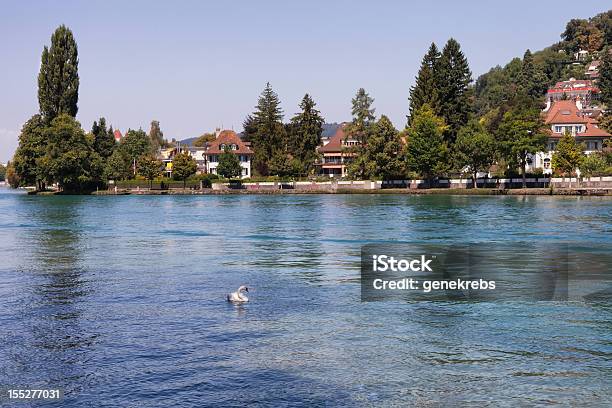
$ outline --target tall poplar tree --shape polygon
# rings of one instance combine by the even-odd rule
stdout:
[[[416,80],[415,84],[410,90],[410,97],[409,118],[413,116],[418,109],[426,103],[430,105],[435,111],[439,111],[438,104],[438,61],[440,57],[440,53],[435,43],[432,43],[428,51],[423,58]]]
[[[79,87],[78,62],[78,54],[77,45],[71,30],[64,25],[62,25],[56,29],[51,38],[51,47],[45,46],[42,53],[40,70],[38,78],[38,96],[40,112],[48,123],[63,112],[75,118],[78,110],[78,93]]]
[[[159,121],[153,120],[151,123],[149,134],[149,138],[151,139],[151,145],[153,152],[155,152],[167,144],[163,136],[163,132],[161,131]]]
[[[439,114],[443,117],[448,129],[445,133],[445,140],[451,145],[456,138],[458,130],[467,123],[471,107],[468,92],[468,88],[471,81],[471,72],[466,58],[460,48],[459,43],[451,37],[446,44],[439,60],[438,88],[439,108]]]

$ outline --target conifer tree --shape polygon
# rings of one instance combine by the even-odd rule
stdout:
[[[94,121],[93,123],[91,132],[94,138],[94,150],[104,159],[105,159],[111,156],[114,150],[116,144],[113,133],[112,128],[108,129],[106,127],[106,122],[104,117],[100,117],[99,122]]]
[[[432,43],[428,51],[423,58],[416,80],[415,84],[410,90],[410,113],[409,117],[412,117],[416,111],[422,106],[427,103],[436,111],[438,110],[438,61],[440,57],[440,53],[435,43]]]
[[[307,172],[313,167],[316,156],[316,149],[321,143],[321,134],[323,130],[324,119],[316,108],[316,104],[310,95],[306,94],[303,98],[299,106],[302,111],[294,116],[289,127],[289,151],[292,156],[300,162],[300,166],[303,171]]]
[[[79,87],[78,64],[78,54],[77,45],[71,30],[62,24],[56,29],[51,38],[51,47],[45,46],[42,53],[40,70],[38,78],[38,96],[40,112],[45,119],[49,122],[63,112],[75,118],[78,110],[78,93]]]
[[[541,98],[544,94],[546,90],[547,82],[546,76],[540,68],[534,64],[533,56],[530,50],[527,48],[523,58],[519,80],[519,88],[527,95],[533,98]]]
[[[471,72],[466,58],[460,48],[459,43],[451,37],[446,44],[442,52],[438,65],[438,86],[439,112],[448,127],[445,133],[445,139],[449,145],[453,143],[460,128],[467,123],[469,114],[471,109],[468,91],[468,87],[471,81]]]
[[[348,168],[348,172],[350,176],[362,179],[366,176],[366,167],[367,159],[365,155],[365,147],[367,143],[371,125],[375,119],[375,109],[371,107],[374,99],[370,97],[364,88],[360,88],[357,92],[356,96],[352,99],[352,111],[353,119],[351,123],[347,128],[346,134],[346,138],[352,138],[358,141],[357,145],[346,149],[350,154],[355,156]]]
[[[272,89],[269,81],[259,98],[258,103],[252,117],[257,130],[252,136],[252,145],[255,151],[254,164],[255,170],[261,175],[269,175],[269,162],[274,153],[279,151],[286,150],[287,141],[285,128],[282,123],[283,118],[283,114],[278,96]]]

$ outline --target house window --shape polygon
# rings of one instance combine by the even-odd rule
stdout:
[[[545,158],[543,163],[544,169],[550,169],[551,163],[551,162],[550,158]]]
[[[586,150],[589,151],[598,150],[598,142],[596,141],[587,141],[586,144]]]
[[[231,150],[237,150],[237,146],[236,144],[232,144],[231,146]]]
[[[220,144],[220,150],[225,150],[225,144]]]

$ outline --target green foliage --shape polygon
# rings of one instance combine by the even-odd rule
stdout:
[[[150,182],[150,188],[152,187],[152,183],[154,179],[160,176],[162,172],[162,167],[163,165],[161,161],[157,160],[154,156],[150,155],[145,155],[139,160],[137,169],[138,173]]]
[[[519,89],[525,94],[533,98],[540,98],[547,91],[547,81],[548,79],[539,65],[535,65],[532,52],[528,49],[525,53],[522,62],[521,73],[519,77]]]
[[[112,127],[109,129],[106,128],[106,123],[105,118],[101,117],[98,122],[94,121],[91,132],[93,136],[94,140],[94,150],[104,159],[105,159],[111,156],[116,146],[116,142],[113,133]]]
[[[427,179],[431,182],[435,177],[441,175],[447,171],[447,163],[448,149],[442,133],[448,129],[443,119],[435,115],[434,110],[426,104],[417,111],[411,121],[411,125],[407,130],[408,139],[407,141],[406,154],[408,169],[416,172]]]
[[[253,163],[255,169],[259,174],[264,175],[269,174],[269,164],[274,151],[286,148],[286,132],[282,123],[283,113],[280,107],[280,102],[278,96],[272,89],[270,83],[267,83],[259,98],[256,108],[249,126],[256,130],[251,136],[251,142],[255,152]]]
[[[453,147],[454,151],[454,160],[459,170],[467,167],[471,174],[474,183],[474,187],[477,187],[476,182],[477,173],[487,171],[495,161],[495,141],[490,133],[485,129],[483,125],[473,118],[467,125],[460,129],[455,143]]]
[[[78,56],[77,45],[70,29],[62,25],[56,29],[51,38],[51,47],[45,46],[42,53],[40,70],[38,78],[38,97],[41,115],[49,122],[60,114],[65,113],[73,117],[77,114],[78,93],[79,87],[78,64]]]
[[[164,138],[162,130],[161,132],[159,121],[153,120],[151,124],[149,135],[152,152],[157,152],[160,148],[165,147],[169,144]]]
[[[0,181],[5,181],[6,177],[6,173],[7,167],[2,164],[0,164]]]
[[[600,73],[599,81],[598,85],[601,91],[601,99],[603,103],[607,106],[608,110],[606,114],[609,118],[612,114],[608,111],[612,110],[612,47],[609,50],[605,52],[601,60]],[[609,120],[606,124],[609,130],[612,126],[609,125]]]
[[[7,164],[6,171],[6,179],[9,184],[12,188],[17,188],[21,185],[21,181],[14,167],[12,162],[9,161]]]
[[[132,160],[136,159],[138,161],[139,158],[144,155],[153,153],[151,145],[150,139],[142,129],[136,130],[129,129],[123,138],[122,138],[118,148],[124,156]]]
[[[50,126],[45,129],[45,135],[48,141],[47,152],[37,163],[47,183],[57,182],[61,191],[68,192],[82,192],[92,189],[100,184],[103,170],[103,163],[99,154],[95,152],[93,145],[93,138],[86,135],[77,121],[71,116],[67,114],[61,114],[51,121]]]
[[[180,153],[175,155],[172,162],[172,177],[176,180],[182,180],[185,186],[188,178],[196,173],[197,169],[197,164],[194,158],[187,153]]]
[[[517,164],[522,168],[523,182],[523,187],[526,187],[526,175],[525,170],[529,155],[534,154],[545,149],[547,140],[547,132],[539,109],[533,107],[525,103],[514,108],[505,113],[501,122],[497,130],[497,136],[499,152],[506,161],[512,166]]]
[[[357,91],[356,97],[352,99],[352,111],[353,119],[346,129],[346,138],[352,138],[358,141],[358,145],[348,148],[346,148],[347,152],[355,155],[348,168],[349,177],[362,179],[366,177],[367,170],[366,168],[367,160],[365,154],[365,147],[368,142],[372,124],[375,119],[375,110],[372,106],[374,99],[370,97],[363,87]]]
[[[216,137],[214,133],[205,133],[199,137],[191,144],[195,147],[205,147],[207,142],[208,143],[213,141],[217,138]]]
[[[592,153],[584,157],[580,166],[580,170],[582,174],[587,177],[598,176],[604,176],[612,174],[612,165],[607,162],[605,155],[599,152],[595,152],[597,153]]]
[[[294,116],[291,120],[288,130],[289,139],[288,146],[290,155],[293,157],[291,167],[295,168],[297,174],[309,174],[314,166],[314,162],[317,157],[316,149],[321,143],[321,134],[323,130],[324,119],[316,108],[316,103],[307,93],[303,98],[299,106],[302,111]]]
[[[246,142],[251,142],[254,136],[257,132],[257,125],[256,121],[253,117],[252,115],[247,115],[247,116],[243,122],[243,135],[242,140]]]
[[[561,36],[563,40],[563,47],[569,54],[574,53],[580,50],[587,50],[590,52],[600,51],[605,45],[612,43],[612,9],[606,12],[601,13],[589,19],[573,19],[568,22],[565,30]]]
[[[553,170],[560,172],[564,175],[571,175],[581,164],[584,157],[582,145],[577,143],[575,139],[570,133],[566,132],[560,140],[552,157],[551,164]]]
[[[106,161],[103,174],[106,180],[125,180],[131,178],[133,175],[132,162],[120,149],[116,149]]]
[[[12,165],[16,176],[15,180],[18,179],[21,186],[28,186],[35,185],[39,191],[44,189],[44,185],[45,175],[39,165],[41,158],[46,154],[48,139],[46,133],[46,125],[44,120],[41,115],[34,115],[23,125],[19,138],[19,144],[14,156]]]
[[[386,115],[382,115],[378,122],[372,126],[370,135],[364,152],[366,175],[369,178],[379,178],[384,180],[401,179],[405,176],[405,166],[401,143],[398,132]]]
[[[217,173],[222,177],[230,179],[230,178],[239,177],[241,174],[242,170],[238,156],[233,153],[230,148],[226,146],[223,153],[219,157],[219,162],[217,166]]]
[[[433,108],[435,112],[439,111],[438,91],[439,79],[438,65],[440,53],[435,43],[432,43],[428,51],[423,58],[414,86],[410,90],[410,112],[409,117],[413,116],[417,110],[425,104],[429,104]]]
[[[453,143],[460,128],[467,123],[469,114],[471,109],[469,93],[469,85],[472,80],[468,63],[457,41],[451,38],[446,44],[443,50],[438,63],[438,85],[439,113],[448,127],[444,136],[449,145]]]
[[[295,163],[285,149],[276,149],[272,154],[272,156],[269,161],[269,175],[272,175],[282,177],[288,177],[298,173],[300,168],[295,169]]]

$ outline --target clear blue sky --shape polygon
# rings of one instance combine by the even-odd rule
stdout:
[[[127,127],[148,129],[151,119],[158,119],[166,137],[181,139],[199,135],[218,126],[240,130],[243,118],[251,112],[266,81],[270,81],[282,102],[286,117],[293,115],[302,96],[307,92],[314,97],[327,122],[350,120],[350,100],[359,87],[364,87],[375,99],[376,114],[387,114],[398,128],[404,126],[409,91],[423,55],[433,40],[440,46],[451,36],[459,41],[468,59],[475,78],[496,64],[504,64],[527,49],[537,50],[557,41],[568,19],[589,17],[607,9],[602,1],[423,1],[248,1],[38,1],[2,1],[0,19],[0,161],[8,161],[16,146],[18,133],[24,121],[38,111],[36,81],[42,49],[57,26],[64,23],[74,31],[79,49],[80,94],[78,119],[87,131],[100,115],[123,132]]]

